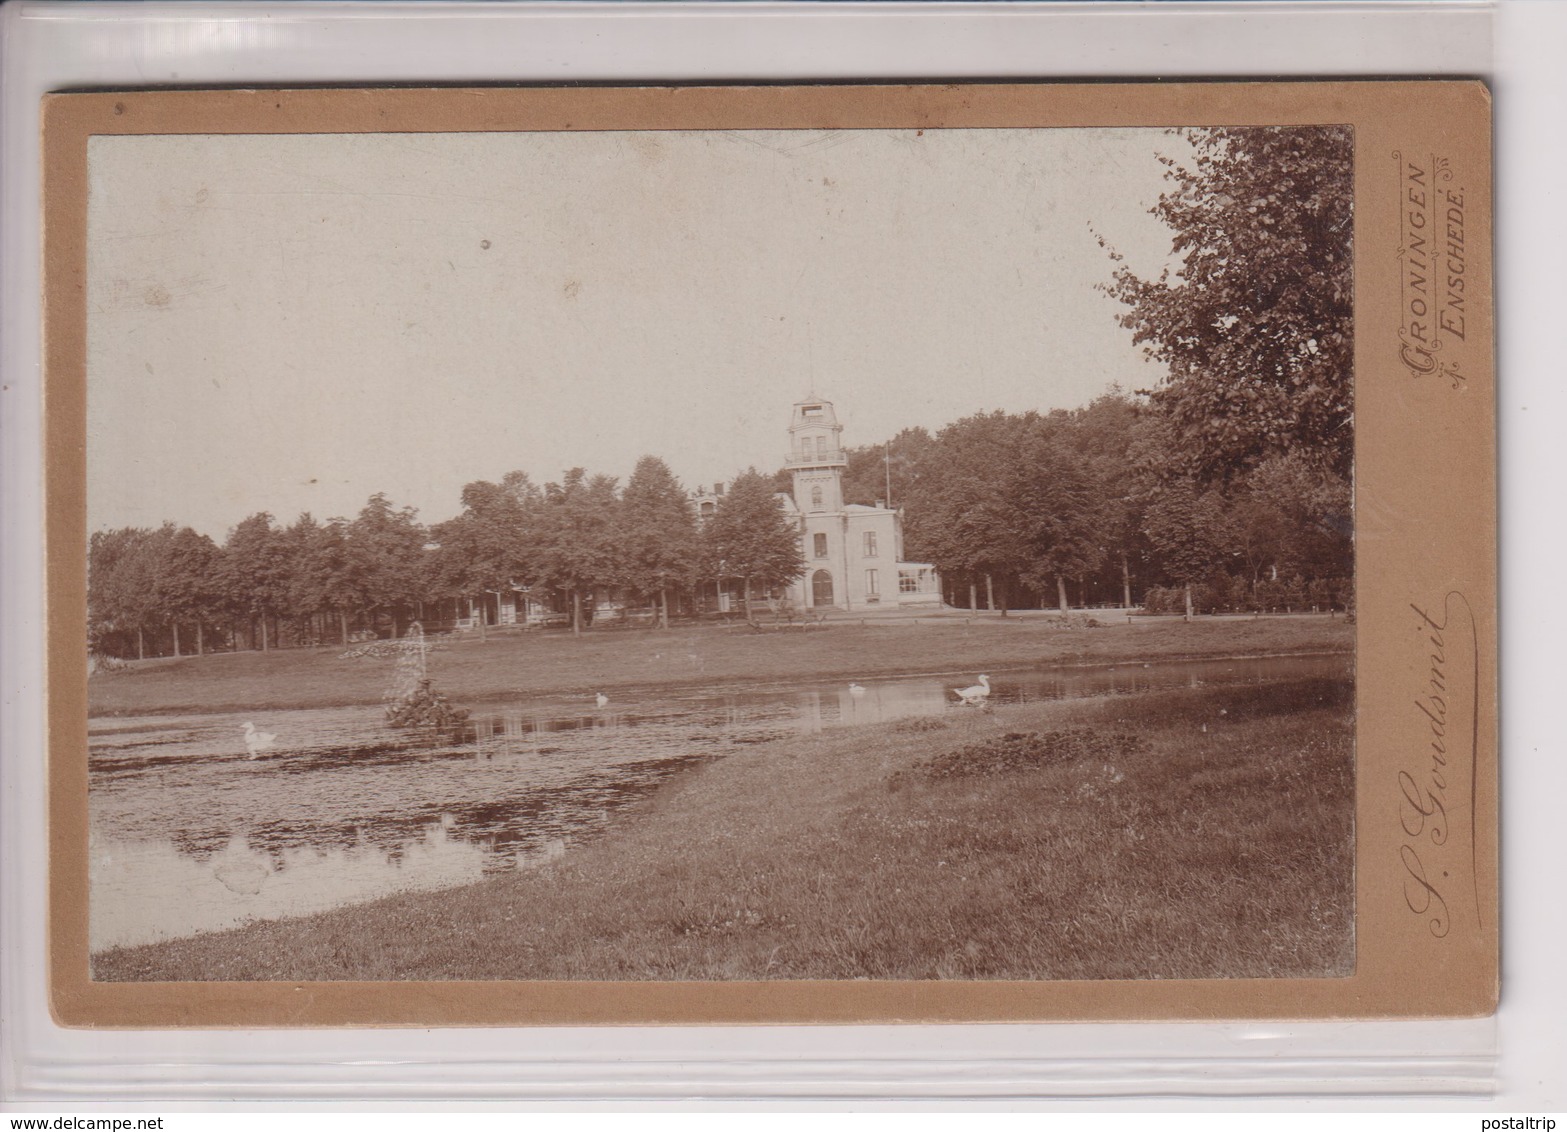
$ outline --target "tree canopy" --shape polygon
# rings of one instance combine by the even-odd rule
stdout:
[[[663,460],[650,455],[639,459],[622,495],[621,559],[620,577],[624,585],[642,596],[658,596],[660,624],[668,625],[668,589],[690,582],[696,576],[698,559],[696,514],[689,496]]]
[[[1176,442],[1167,456],[1179,469],[1205,480],[1226,480],[1272,456],[1291,452],[1347,477],[1353,460],[1352,134],[1346,126],[1187,129],[1178,131],[1193,147],[1190,161],[1165,160],[1172,185],[1152,211],[1172,229],[1180,267],[1151,279],[1140,278],[1122,261],[1109,290],[1130,309],[1120,319],[1150,356],[1168,365],[1168,378],[1153,394],[1153,405],[1169,418]]]
[[[806,571],[799,535],[787,516],[771,480],[752,469],[736,477],[703,528],[703,565],[706,575],[716,579],[735,578],[742,579],[748,603],[753,586],[774,587],[795,580]]]
[[[580,632],[584,623],[583,596],[595,586],[616,584],[617,572],[616,548],[620,534],[621,509],[614,478],[602,475],[591,476],[581,467],[570,469],[559,483],[547,483],[539,512],[539,534],[538,575],[542,581],[567,593],[571,601],[573,631]]]

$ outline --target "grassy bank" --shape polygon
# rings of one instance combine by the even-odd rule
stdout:
[[[818,678],[862,679],[886,674],[960,670],[991,671],[1027,666],[1350,650],[1355,626],[1327,617],[1144,622],[1087,629],[1063,627],[1044,618],[983,619],[838,621],[808,630],[754,633],[743,625],[591,633],[577,639],[568,633],[495,633],[456,639],[428,657],[436,686],[458,704],[515,695],[574,695],[625,688]],[[384,656],[344,657],[345,649],[335,647],[145,661],[89,679],[92,715],[179,713],[324,707],[380,703],[389,685],[394,661]]]
[[[987,978],[1182,978],[1347,975],[1353,964],[1352,699],[1346,682],[1306,681],[1265,687],[1202,688],[1096,700],[1011,705],[887,728],[852,728],[767,744],[693,770],[669,784],[601,838],[545,866],[450,891],[408,894],[330,913],[102,954],[93,963],[100,980]]]

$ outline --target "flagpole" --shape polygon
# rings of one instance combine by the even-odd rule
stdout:
[[[884,443],[884,462],[886,490],[886,504],[889,509],[893,507],[890,476],[890,440]]]

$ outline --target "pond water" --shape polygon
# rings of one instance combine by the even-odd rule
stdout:
[[[89,722],[90,949],[144,943],[232,927],[252,919],[309,914],[406,890],[448,887],[549,860],[602,830],[621,809],[681,770],[715,757],[740,757],[760,741],[837,727],[964,711],[950,689],[972,683],[974,674],[866,679],[861,693],[842,683],[720,690],[620,692],[602,709],[589,700],[543,699],[478,707],[462,739],[432,742],[389,728],[379,706],[234,714],[94,718]],[[1347,673],[1348,658],[1335,656],[1140,664],[994,674],[992,701],[1004,703],[1214,684],[1250,684]],[[277,737],[269,750],[251,759],[242,729],[247,722]]]

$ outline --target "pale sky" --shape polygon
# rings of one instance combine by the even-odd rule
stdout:
[[[575,465],[625,478],[641,454],[660,455],[689,487],[782,463],[791,403],[812,393],[836,402],[846,445],[874,444],[908,425],[935,428],[978,411],[1079,407],[1110,386],[1149,387],[1159,376],[1115,321],[1121,307],[1094,289],[1112,270],[1092,232],[1101,232],[1145,275],[1168,262],[1171,234],[1146,213],[1164,185],[1156,156],[1182,144],[1159,130],[993,130],[93,137],[89,150],[89,525],[93,529],[174,521],[219,538],[250,512],[352,516],[378,490],[434,523],[458,512],[461,485],[521,468],[542,484]]]

